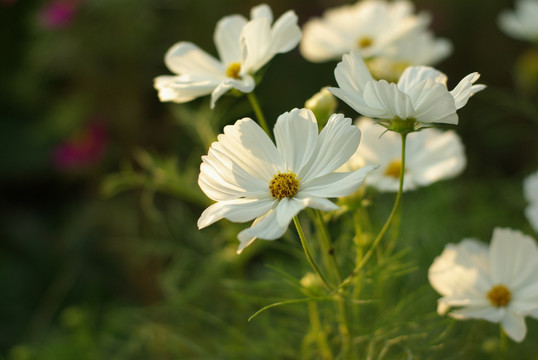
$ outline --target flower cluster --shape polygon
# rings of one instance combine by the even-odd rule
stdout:
[[[330,212],[339,208],[330,198],[343,197],[353,194],[363,182],[382,191],[398,191],[395,204],[385,225],[374,240],[372,248],[378,245],[397,210],[401,193],[458,175],[467,166],[462,141],[453,130],[443,131],[432,128],[440,124],[458,125],[459,121],[457,111],[466,105],[470,97],[484,89],[486,85],[476,84],[480,76],[476,71],[467,75],[450,91],[447,87],[447,76],[429,65],[447,56],[451,49],[449,41],[434,38],[427,28],[431,20],[426,13],[415,15],[412,3],[405,1],[362,0],[355,4],[328,11],[323,18],[306,22],[300,48],[304,57],[315,62],[341,58],[334,71],[337,86],[323,90],[306,103],[308,108],[294,109],[279,116],[274,125],[274,143],[257,102],[251,102],[261,127],[251,118],[245,117],[225,127],[202,160],[198,183],[203,192],[215,202],[203,211],[198,221],[199,230],[223,219],[241,223],[253,221],[251,226],[238,234],[240,252],[257,239],[274,240],[283,236],[293,218],[308,259],[325,287],[335,290],[322,275],[308,251],[296,215],[307,207]],[[459,245],[449,244],[429,269],[429,281],[441,295],[437,312],[450,315],[456,319],[480,318],[499,323],[512,339],[520,342],[526,334],[525,316],[538,317],[538,249],[533,239],[517,231],[499,228],[494,231],[490,248],[473,239],[465,239]],[[250,21],[240,15],[227,16],[217,23],[214,39],[221,60],[214,58],[191,43],[181,42],[173,46],[165,55],[165,63],[175,76],[157,76],[154,84],[162,101],[185,102],[211,93],[211,108],[219,97],[232,89],[249,94],[256,86],[255,74],[277,54],[289,51],[301,41],[301,34],[295,13],[290,10],[273,23],[272,11],[266,4],[252,8]],[[525,180],[525,194],[530,204],[526,212],[532,225],[538,230],[538,173]],[[336,101],[333,95],[364,116],[353,125],[351,119],[335,113]],[[502,15],[512,29],[516,28],[514,15]],[[519,14],[521,28],[529,29],[525,14]],[[339,279],[338,289],[345,290],[348,280]],[[528,0],[519,5],[531,8]]]

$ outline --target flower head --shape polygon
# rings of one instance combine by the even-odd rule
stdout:
[[[516,7],[515,11],[505,10],[501,12],[498,18],[498,24],[502,31],[508,35],[516,39],[534,42],[538,42],[538,23],[536,20],[538,17],[538,0],[520,0],[516,2]]]
[[[442,131],[435,129],[425,129],[419,132],[409,134],[406,141],[406,149],[405,170],[401,166],[401,137],[396,133],[387,131],[369,118],[361,117],[356,123],[362,134],[361,143],[357,151],[344,166],[343,169],[352,170],[370,164],[379,164],[379,168],[375,171],[371,172],[365,180],[366,184],[382,191],[397,191],[399,186],[399,178],[401,171],[405,172],[403,191],[412,190],[422,186],[426,186],[440,180],[449,178],[459,175],[465,167],[466,161],[463,145],[458,135],[453,131]]]
[[[414,14],[414,6],[410,1],[402,0],[393,2],[374,0],[363,0],[351,5],[347,5],[327,11],[322,18],[316,18],[307,22],[303,28],[304,33],[300,48],[301,52],[306,59],[315,62],[341,59],[342,55],[351,51],[358,51],[363,58],[367,59],[370,67],[370,60],[375,61],[382,60],[385,66],[383,69],[379,65],[373,68],[383,71],[375,75],[388,75],[389,68],[398,75],[403,71],[402,64],[411,65],[430,65],[446,57],[451,52],[451,43],[444,39],[435,39],[427,29],[430,22],[430,17],[427,13]]]
[[[439,123],[458,124],[458,117],[456,111],[464,106],[472,95],[484,89],[485,85],[473,85],[479,78],[479,73],[472,73],[463,78],[453,90],[449,91],[446,86],[447,76],[434,68],[422,66],[407,67],[397,83],[389,83],[384,80],[374,80],[361,57],[356,52],[344,55],[342,62],[338,63],[334,74],[339,87],[328,89],[335,95],[364,116],[380,119],[380,123],[392,130],[401,132],[400,126],[407,132],[415,131],[423,124]]]
[[[528,220],[535,231],[538,232],[538,171],[528,176],[525,180],[523,184],[524,190],[524,194],[526,199],[529,204],[525,210],[525,214]]]
[[[160,101],[171,101],[179,103],[188,102],[198,97],[211,94],[211,108],[220,97],[231,89],[236,89],[244,93],[250,93],[255,87],[254,74],[277,54],[287,52],[294,48],[300,40],[301,32],[297,24],[297,17],[293,11],[288,11],[273,23],[273,15],[270,6],[263,4],[252,8],[250,21],[239,15],[233,15],[225,17],[218,22],[214,34],[214,40],[220,59],[219,61],[190,42],[180,42],[171,47],[165,55],[165,62],[167,66],[175,75],[160,76],[155,79],[154,86],[159,92]]]
[[[255,219],[251,227],[240,232],[238,236],[240,243],[238,253],[257,238],[269,240],[277,239],[283,235],[293,217],[301,210],[308,207],[329,211],[339,208],[326,198],[345,196],[356,190],[366,175],[375,166],[368,166],[352,172],[335,172],[357,149],[360,139],[360,130],[341,114],[332,115],[323,129],[318,135],[318,124],[312,112],[307,109],[295,109],[279,116],[274,127],[276,146],[262,129],[251,119],[245,118],[225,127],[223,132],[211,146],[207,156],[203,156],[198,183],[206,195],[216,202],[204,211],[198,221],[198,227],[203,228],[223,218],[236,222],[245,222]]]
[[[518,231],[509,229],[495,228],[490,247],[474,239],[465,239],[459,244],[448,244],[441,255],[433,262],[428,274],[431,285],[442,296],[438,301],[438,314],[444,314],[452,307],[459,307],[448,314],[457,319],[477,318],[501,324],[507,335],[515,341],[522,341],[526,333],[525,316],[529,315],[538,319],[538,249],[534,240]]]

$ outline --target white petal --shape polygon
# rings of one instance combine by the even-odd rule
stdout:
[[[335,96],[343,101],[359,113],[365,116],[371,117],[382,118],[389,118],[392,116],[384,109],[376,109],[372,108],[367,105],[362,97],[362,92],[360,95],[358,92],[350,91],[339,88],[329,87],[328,90],[330,92]]]
[[[257,237],[266,240],[275,240],[281,237],[287,229],[287,226],[280,226],[278,222],[276,213],[273,209],[264,215],[256,219],[253,223],[251,227],[241,231],[238,235],[238,237],[240,244],[237,252],[240,253],[244,248],[252,243]]]
[[[493,284],[489,281],[489,267],[488,250],[487,246],[473,239],[464,239],[460,244],[447,244],[441,255],[435,259],[428,272],[428,278],[430,283],[435,290],[442,295],[447,296],[473,297],[477,293],[485,293],[490,289]]]
[[[240,34],[243,27],[248,21],[241,15],[230,15],[232,16],[227,16],[220,20],[217,24],[214,35],[214,41],[221,60],[226,67],[233,63],[241,61],[241,57]]]
[[[457,124],[458,120],[454,98],[451,95],[444,84],[437,82],[431,79],[427,79],[420,83],[419,83],[408,93],[411,99],[416,112],[415,114],[416,120],[422,123],[440,123]]]
[[[406,163],[413,171],[413,179],[421,186],[425,186],[440,180],[450,178],[459,175],[465,167],[466,163],[466,159],[462,142],[458,135],[453,131],[442,132],[436,129],[427,129],[410,135],[407,144],[407,153],[409,156]]]
[[[243,28],[241,35],[242,63],[241,74],[253,73],[260,69],[271,57],[269,53],[269,48],[271,40],[271,23],[266,17],[261,17],[249,21]]]
[[[533,229],[537,232],[538,232],[538,203],[530,205],[529,206],[525,208],[525,215],[527,218]]]
[[[273,20],[273,16],[271,8],[266,4],[261,4],[257,6],[256,6],[251,9],[250,15],[251,19],[263,18],[267,19],[271,24]]]
[[[409,96],[401,91],[394,83],[389,84],[386,80],[368,82],[365,86],[363,96],[366,104],[369,107],[377,109],[385,109],[387,113],[391,114],[391,118],[396,117],[404,120],[415,117],[415,110]]]
[[[318,135],[318,124],[313,113],[307,109],[294,109],[281,115],[277,119],[274,129],[275,138],[278,150],[284,162],[285,169],[290,170],[297,174],[310,158],[316,146]]]
[[[526,325],[523,316],[518,315],[513,313],[507,312],[501,322],[502,327],[506,334],[513,340],[517,342],[521,342],[524,338],[526,334]]]
[[[523,185],[524,195],[526,200],[531,203],[538,203],[538,171],[528,176],[524,179]]]
[[[339,87],[345,91],[356,92],[362,97],[363,92],[365,87],[368,82],[373,80],[373,79],[368,69],[360,55],[356,51],[343,55],[342,61],[338,63],[334,71],[336,81]]]
[[[216,201],[222,201],[240,198],[255,198],[270,197],[267,179],[261,179],[253,175],[244,169],[224,153],[213,147],[211,147],[207,156],[202,157],[203,162],[200,167],[200,174],[198,180],[199,186],[208,197]]]
[[[211,100],[211,108],[213,109],[217,100],[223,95],[227,92],[233,88],[237,89],[244,93],[250,93],[255,87],[255,82],[253,78],[249,75],[245,75],[239,80],[231,79],[227,79],[219,83],[212,93]]]
[[[244,222],[249,221],[266,213],[270,210],[275,202],[275,199],[269,198],[267,199],[238,199],[226,201],[221,201],[213,204],[204,210],[197,222],[198,228],[201,229],[206,227],[223,218],[225,218],[233,222]]]
[[[480,76],[479,74],[475,72],[468,75],[460,81],[456,87],[450,92],[454,99],[455,100],[456,108],[459,109],[466,105],[469,98],[476,93],[484,89],[485,89],[485,85],[473,85],[473,83],[477,81]]]
[[[182,103],[190,101],[198,97],[211,94],[221,81],[217,79],[209,78],[194,81],[186,80],[186,76],[160,76],[154,79],[154,86],[158,91],[158,95],[161,101],[172,101],[178,103]]]
[[[271,43],[269,51],[272,57],[278,53],[285,53],[295,48],[301,39],[301,31],[297,23],[297,15],[291,10],[283,14],[273,25],[271,32]],[[266,61],[270,61],[269,57]]]
[[[352,172],[335,172],[307,181],[301,187],[300,192],[311,196],[328,198],[333,197],[339,197],[346,196],[356,191],[361,184],[368,173],[377,168],[377,166],[369,165]]]
[[[275,146],[264,131],[253,120],[245,118],[237,121],[234,125],[229,125],[224,128],[224,134],[218,135],[218,141],[212,144],[212,147],[224,154],[240,167],[254,177],[267,181],[267,185],[274,175],[283,165],[282,160]]]
[[[322,176],[332,172],[346,162],[356,150],[359,144],[360,138],[360,130],[351,124],[351,119],[345,117],[341,114],[333,114],[329,119],[319,136],[314,153],[310,160],[298,174],[305,182],[310,179]]]
[[[285,198],[279,201],[275,211],[277,215],[277,221],[280,227],[285,227],[287,228],[292,220],[300,211],[306,207],[306,203],[303,199],[295,198]]]
[[[513,230],[505,228],[495,228],[493,234],[490,250],[490,256],[492,276],[492,280],[497,284],[501,284],[505,285],[510,289],[516,289],[522,285],[533,272],[538,258],[538,250],[534,241],[531,237],[523,235],[520,231]]]
[[[205,75],[218,78],[223,76],[225,72],[224,66],[216,59],[202,50],[197,46],[189,42],[179,42],[170,48],[165,55],[165,63],[170,70],[175,73],[181,75],[185,74],[196,75]]]
[[[495,308],[491,306],[486,307],[472,307],[453,310],[449,315],[454,318],[459,319],[465,319],[469,318],[480,319],[484,319],[491,322],[499,323],[503,317],[505,313],[504,309],[500,308]]]
[[[331,211],[339,209],[339,207],[331,201],[325,198],[312,196],[311,194],[303,194],[299,193],[296,197],[305,201],[306,206],[324,211]]]
[[[411,67],[407,67],[402,74],[398,82],[398,86],[403,92],[408,93],[419,83],[425,80],[430,79],[440,83],[446,85],[447,78],[445,74],[433,68],[425,66],[413,66]]]
[[[350,51],[349,42],[338,30],[318,19],[313,19],[304,24],[303,29],[303,35],[300,47],[301,54],[308,60],[312,62],[321,62],[329,60],[337,60],[341,59],[343,54]]]

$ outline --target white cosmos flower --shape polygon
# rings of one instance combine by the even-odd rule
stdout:
[[[285,13],[273,24],[273,15],[269,6],[264,4],[252,8],[250,21],[240,15],[226,16],[217,23],[214,35],[214,41],[221,60],[218,60],[190,42],[180,42],[171,47],[165,55],[165,62],[167,66],[175,75],[166,75],[157,77],[154,81],[154,86],[159,92],[160,101],[171,101],[179,103],[188,102],[198,97],[211,94],[211,109],[219,97],[232,89],[236,89],[244,93],[250,93],[255,87],[254,74],[277,54],[287,52],[294,48],[300,42],[301,32],[297,24],[297,15],[291,10]]]
[[[430,65],[448,56],[451,51],[451,43],[444,39],[434,39],[433,34],[427,30],[431,18],[427,13],[414,14],[414,5],[409,1],[403,0],[390,2],[377,0],[363,0],[351,5],[347,5],[329,10],[324,13],[322,18],[315,18],[307,22],[303,28],[303,37],[300,47],[302,55],[308,60],[315,62],[321,62],[329,60],[339,60],[344,54],[354,50],[360,52],[361,56],[369,60],[374,59],[383,59],[386,63],[390,62],[394,68],[399,64],[405,63],[409,65]]]
[[[524,190],[524,194],[526,199],[529,204],[525,210],[525,214],[528,220],[535,231],[538,232],[538,171],[526,177],[523,184]]]
[[[472,73],[463,78],[453,90],[449,91],[446,86],[447,76],[434,68],[422,66],[407,67],[397,83],[389,83],[384,80],[374,80],[361,57],[356,53],[352,52],[343,56],[343,61],[337,64],[335,71],[335,77],[339,87],[328,89],[335,95],[361,114],[373,118],[391,120],[395,119],[412,121],[416,125],[432,123],[439,123],[458,124],[458,117],[456,111],[464,106],[472,95],[484,89],[485,85],[473,85],[479,77],[479,73]]]
[[[203,156],[198,183],[206,195],[216,202],[204,211],[198,221],[198,228],[203,228],[223,218],[236,222],[245,222],[255,219],[251,227],[240,232],[238,236],[240,243],[238,253],[257,238],[273,240],[283,235],[293,217],[301,210],[308,207],[329,211],[339,208],[326,198],[345,196],[352,193],[359,187],[367,173],[376,167],[368,166],[353,172],[335,172],[357,149],[360,139],[360,130],[341,114],[333,114],[318,136],[318,124],[312,112],[307,109],[295,109],[279,116],[274,127],[276,146],[262,129],[251,119],[245,118],[225,127],[223,132],[211,146],[207,156]]]
[[[529,315],[538,319],[538,250],[534,239],[515,230],[495,228],[490,247],[474,239],[465,239],[459,244],[448,244],[441,255],[435,259],[429,270],[428,277],[433,288],[443,296],[438,301],[438,314],[443,315],[452,307],[459,307],[448,314],[454,318],[459,319],[475,318],[500,323],[507,335],[517,342],[522,341],[526,333],[525,316]]]
[[[421,131],[409,134],[406,141],[406,159],[403,191],[413,190],[419,187],[429,185],[437,181],[454,177],[460,174],[466,166],[466,159],[463,145],[458,135],[453,131],[442,131],[435,129],[425,129]],[[379,168],[369,174],[365,180],[366,184],[382,191],[398,191],[399,185],[399,178],[402,170],[401,157],[401,136],[394,132],[386,132],[385,128],[377,124],[370,118],[362,117],[355,123],[362,133],[361,142],[357,151],[343,167],[342,170],[350,171],[366,165],[379,164]]]
[[[515,11],[505,10],[500,13],[498,20],[498,24],[502,31],[508,35],[516,39],[534,42],[538,41],[538,0],[520,0],[516,2]]]

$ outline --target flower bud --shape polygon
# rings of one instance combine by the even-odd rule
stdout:
[[[338,104],[337,100],[325,87],[318,92],[305,102],[305,107],[311,110],[314,114],[320,126],[323,127],[329,118],[334,112]]]

